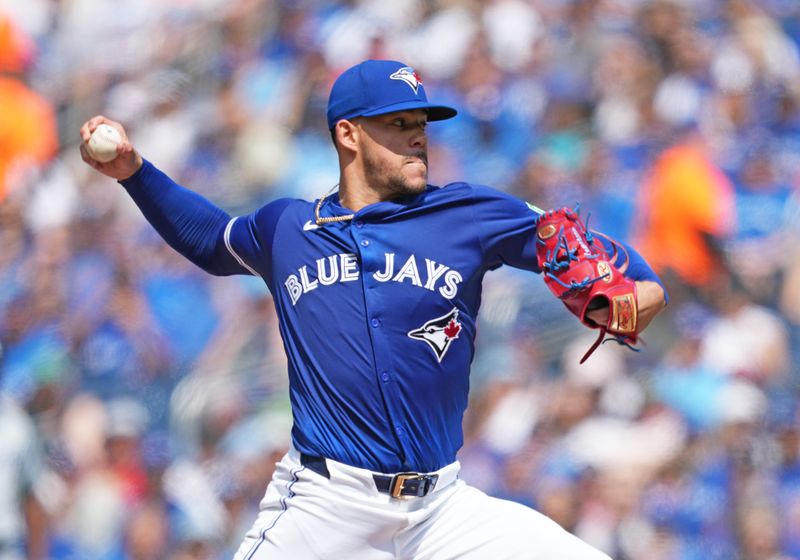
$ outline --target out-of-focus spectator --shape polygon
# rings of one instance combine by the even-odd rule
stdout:
[[[31,62],[34,56],[35,48],[34,43],[15,22],[9,14],[0,6],[0,70],[6,73],[12,73],[21,74]]]
[[[643,254],[657,271],[668,276],[674,275],[677,282],[670,282],[671,286],[685,285],[706,296],[725,277],[726,271],[722,244],[731,235],[734,222],[734,202],[732,185],[710,158],[701,135],[696,131],[690,133],[679,143],[666,150],[654,160],[648,177],[642,186],[637,212],[639,223],[634,237]]]
[[[777,498],[774,505],[781,514],[780,537],[782,544],[782,551],[794,557],[800,557],[800,536],[794,529],[800,522],[800,420],[796,411],[800,409],[795,405],[795,413],[790,415],[778,424],[777,435],[780,453],[780,460],[777,472]]]
[[[781,278],[789,264],[786,260],[787,255],[791,255],[797,233],[786,219],[791,202],[792,189],[780,175],[778,164],[780,152],[776,143],[767,139],[743,139],[748,145],[738,171],[733,180],[735,187],[736,225],[725,248],[733,275],[759,303],[776,306]]]
[[[6,395],[0,393],[0,424],[3,436],[0,440],[0,524],[0,557],[4,560],[43,560],[48,557],[49,537],[49,515],[53,513],[56,506],[58,485],[48,481],[49,475],[35,426],[24,410]]]
[[[125,554],[119,557],[132,560],[157,560],[169,557],[170,542],[168,514],[166,508],[156,503],[146,503],[133,511],[125,533]]]
[[[751,379],[763,384],[783,383],[790,371],[789,332],[785,324],[775,312],[763,306],[756,304],[740,288],[726,289],[720,285],[715,296],[715,301],[720,312],[708,325],[701,347],[701,358],[708,366],[724,374]]]
[[[730,381],[714,363],[703,359],[702,346],[709,325],[715,318],[714,310],[694,302],[681,304],[673,314],[675,337],[665,353],[665,358],[653,370],[650,375],[650,385],[654,399],[679,413],[684,419],[690,432],[695,433],[704,431],[719,425],[721,418],[720,394]]]
[[[33,43],[7,14],[0,10],[0,108],[0,193],[0,203],[6,197],[11,189],[20,184],[35,170],[47,164],[56,153],[58,146],[58,137],[54,109],[51,103],[39,93],[24,83],[22,73],[32,61],[35,47]]]

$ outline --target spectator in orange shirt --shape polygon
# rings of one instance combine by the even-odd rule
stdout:
[[[697,131],[690,133],[655,159],[640,192],[636,230],[636,242],[641,252],[657,273],[670,277],[700,293],[705,292],[725,276],[727,269],[722,250],[722,240],[732,233],[735,213],[733,187],[722,171],[715,166],[705,151],[704,141]]]
[[[19,77],[33,58],[33,43],[26,38],[6,15],[0,13],[0,203],[4,200],[18,176],[29,166],[43,166],[54,156],[58,148],[58,140],[56,120],[52,105],[40,95],[26,86]]]

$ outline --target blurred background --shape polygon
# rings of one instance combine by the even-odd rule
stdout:
[[[323,118],[329,87],[340,71],[367,57],[400,59],[418,69],[432,98],[460,108],[459,118],[429,128],[432,184],[461,180],[491,185],[544,207],[580,204],[592,227],[635,245],[668,283],[671,304],[643,336],[647,345],[640,354],[606,344],[582,367],[577,361],[593,339],[532,274],[502,269],[487,275],[462,460],[464,479],[488,492],[534,506],[617,560],[800,560],[800,4],[795,0],[351,0],[0,0],[0,559],[229,559],[254,517],[274,465],[288,446],[290,421],[285,363],[269,293],[258,279],[209,277],[178,256],[151,231],[121,187],[79,161],[79,125],[100,112],[123,123],[140,152],[181,183],[207,196],[233,214],[248,212],[274,197],[317,198],[337,182],[337,164]]]

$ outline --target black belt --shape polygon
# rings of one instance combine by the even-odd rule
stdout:
[[[377,491],[391,495],[393,498],[410,497],[423,497],[432,492],[440,475],[412,472],[403,472],[392,475],[372,474]],[[330,474],[325,457],[312,456],[301,453],[300,458],[301,464],[310,470],[330,480]]]

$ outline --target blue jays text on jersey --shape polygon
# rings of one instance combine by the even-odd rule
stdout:
[[[457,295],[458,285],[463,279],[462,275],[456,270],[428,258],[424,258],[424,266],[421,268],[415,255],[411,254],[399,270],[395,272],[395,253],[385,253],[385,267],[372,273],[373,278],[382,282],[407,282],[413,286],[422,287],[431,291],[438,291],[444,298],[451,299]],[[292,304],[296,304],[302,295],[321,286],[328,286],[338,282],[358,281],[360,274],[358,267],[358,254],[346,253],[317,258],[314,266],[303,265],[294,273],[289,275],[283,283],[290,296]],[[313,273],[308,269],[313,267]]]
[[[134,176],[122,182],[147,219],[170,245],[212,274],[260,274],[273,296],[288,362],[293,420],[292,443],[301,452],[380,472],[433,471],[453,462],[463,441],[462,418],[468,402],[469,375],[484,273],[504,264],[537,272],[535,250],[536,212],[519,199],[484,186],[456,183],[441,188],[430,186],[420,195],[367,205],[350,220],[315,225],[312,201],[278,199],[245,216],[233,218],[201,197],[177,185],[147,161]],[[350,215],[333,194],[323,202],[320,215],[327,217]],[[634,264],[626,274],[635,279],[658,279],[631,249]]]

